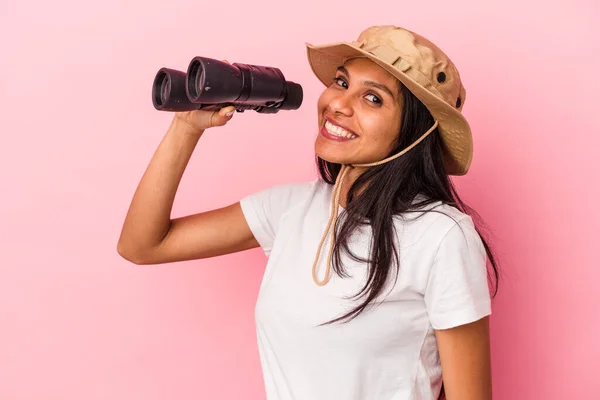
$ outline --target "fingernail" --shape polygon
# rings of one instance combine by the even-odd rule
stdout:
[[[234,113],[234,111],[233,111],[226,113],[226,116],[232,116]]]

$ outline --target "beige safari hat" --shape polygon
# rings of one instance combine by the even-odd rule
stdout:
[[[438,129],[444,145],[445,167],[447,173],[451,175],[463,175],[467,173],[472,160],[472,139],[470,126],[461,112],[467,96],[457,69],[450,59],[435,45],[427,39],[406,29],[390,25],[369,27],[361,33],[356,41],[335,43],[316,46],[306,43],[308,59],[311,67],[318,79],[326,85],[331,84],[338,67],[351,58],[365,57],[375,62],[394,76],[426,106],[438,124]]]

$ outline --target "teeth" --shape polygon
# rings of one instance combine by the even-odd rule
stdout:
[[[352,134],[338,126],[336,126],[332,124],[328,121],[325,122],[325,127],[328,132],[329,133],[335,136],[342,137],[350,139],[356,138],[357,136]]]

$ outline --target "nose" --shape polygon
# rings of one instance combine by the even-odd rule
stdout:
[[[330,99],[328,106],[329,111],[336,114],[340,115],[350,116],[353,114],[352,101],[351,95],[346,91],[337,94]]]

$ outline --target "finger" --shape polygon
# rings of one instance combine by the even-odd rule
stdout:
[[[231,106],[222,108],[218,112],[214,111],[211,117],[211,126],[221,126],[226,124],[232,117],[235,111],[235,107]]]
[[[235,106],[226,106],[228,107],[224,107],[219,110],[219,116],[223,117],[225,116],[229,116],[234,115],[231,113],[235,112]]]
[[[216,120],[218,117],[218,111],[212,111],[211,115],[209,119],[210,123],[209,126],[212,127],[217,126],[216,124]]]

